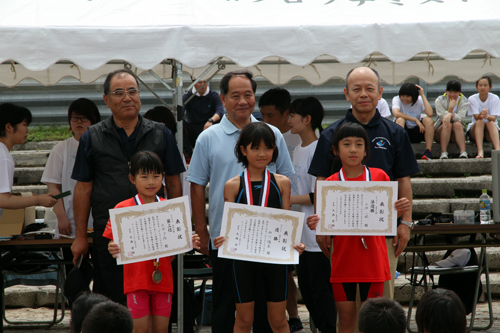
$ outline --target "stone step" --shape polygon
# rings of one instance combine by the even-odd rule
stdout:
[[[11,149],[14,151],[30,150],[33,151],[44,150],[48,150],[48,151],[52,150],[54,146],[60,142],[61,141],[43,141],[41,142],[28,142],[22,145],[16,145]]]
[[[423,160],[421,159],[417,160],[421,172],[412,176],[412,178],[420,177],[437,176],[445,176],[464,177],[470,175],[492,175],[492,169],[491,158],[478,159],[474,158],[470,158],[468,159],[455,159],[441,160],[437,159],[429,160]]]
[[[414,199],[412,209],[413,215],[413,219],[419,219],[432,212],[452,213],[456,210],[470,210],[479,211],[479,200],[478,198],[464,198],[420,199]]]
[[[460,150],[455,143],[450,143],[447,148],[448,153],[450,158],[459,158]],[[416,157],[419,159],[423,156],[422,155],[425,150],[425,143],[413,143],[412,147]],[[474,158],[477,154],[477,148],[475,143],[470,142],[466,142],[466,150],[470,158]],[[440,144],[435,142],[431,146],[432,159],[439,159],[441,152]],[[493,148],[492,142],[483,142],[484,157],[491,157],[491,151]]]
[[[458,178],[460,177],[438,178],[412,178],[411,180],[413,196],[418,198],[423,197],[444,197],[450,198],[456,196],[458,191],[465,191],[476,192],[478,199],[481,194],[482,189],[487,189],[491,194],[492,188],[492,179],[491,175],[484,175]]]
[[[14,170],[14,185],[30,185],[39,184],[45,167],[16,167]]]
[[[22,186],[13,186],[12,191],[12,193],[31,192],[35,195],[38,195],[48,193],[48,190],[46,185],[26,185]]]
[[[33,151],[31,150],[27,151],[22,150],[18,151],[11,151],[16,167],[44,167],[47,161],[49,155],[51,151],[47,150]]]

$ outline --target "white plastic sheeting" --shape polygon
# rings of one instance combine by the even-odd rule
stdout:
[[[348,70],[356,65],[369,65],[381,71],[384,81],[395,84],[414,74],[431,84],[452,73],[466,80],[473,80],[485,73],[498,73],[500,50],[500,1],[493,0],[181,0],[17,0],[0,2],[0,82],[11,87],[26,77],[31,77],[45,85],[53,84],[65,76],[73,76],[84,82],[92,82],[113,67],[123,67],[116,61],[129,62],[139,73],[152,68],[165,79],[170,76],[170,66],[161,64],[167,59],[176,59],[184,64],[184,70],[191,73],[201,73],[203,67],[222,55],[236,66],[249,67],[275,84],[282,84],[299,75],[314,84],[320,84],[333,77],[343,77]]]

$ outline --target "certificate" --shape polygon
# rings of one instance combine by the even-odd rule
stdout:
[[[119,244],[121,250],[117,261],[117,265],[137,262],[164,257],[186,252],[192,249],[192,230],[188,196],[183,197],[152,203],[135,206],[113,209],[109,210],[114,242]]]
[[[316,195],[316,211],[320,218],[316,231],[316,235],[396,235],[397,230],[397,212],[394,208],[394,204],[397,199],[398,187],[398,183],[393,181],[389,182],[368,182],[346,181],[342,182],[324,181],[318,181]]]
[[[225,241],[218,251],[219,257],[265,263],[282,264],[298,264],[299,254],[292,246],[300,244],[305,213],[251,205],[226,202],[224,208],[221,230],[221,235],[225,236]]]

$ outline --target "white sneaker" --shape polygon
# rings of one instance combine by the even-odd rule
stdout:
[[[448,153],[449,152],[441,152],[440,159],[447,159],[449,158]]]
[[[468,157],[468,153],[465,151],[461,151],[463,152],[460,152],[459,158],[463,158],[467,159]]]

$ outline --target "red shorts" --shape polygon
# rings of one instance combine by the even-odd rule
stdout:
[[[335,301],[339,302],[342,301],[356,301],[356,288],[358,283],[332,283],[332,288],[334,296]],[[360,295],[361,303],[371,298],[375,298],[382,297],[383,295],[384,282],[369,282],[367,283],[359,283]]]
[[[127,305],[133,319],[139,319],[151,313],[152,316],[170,317],[172,305],[172,295],[171,293],[142,290],[138,290],[127,294]]]

